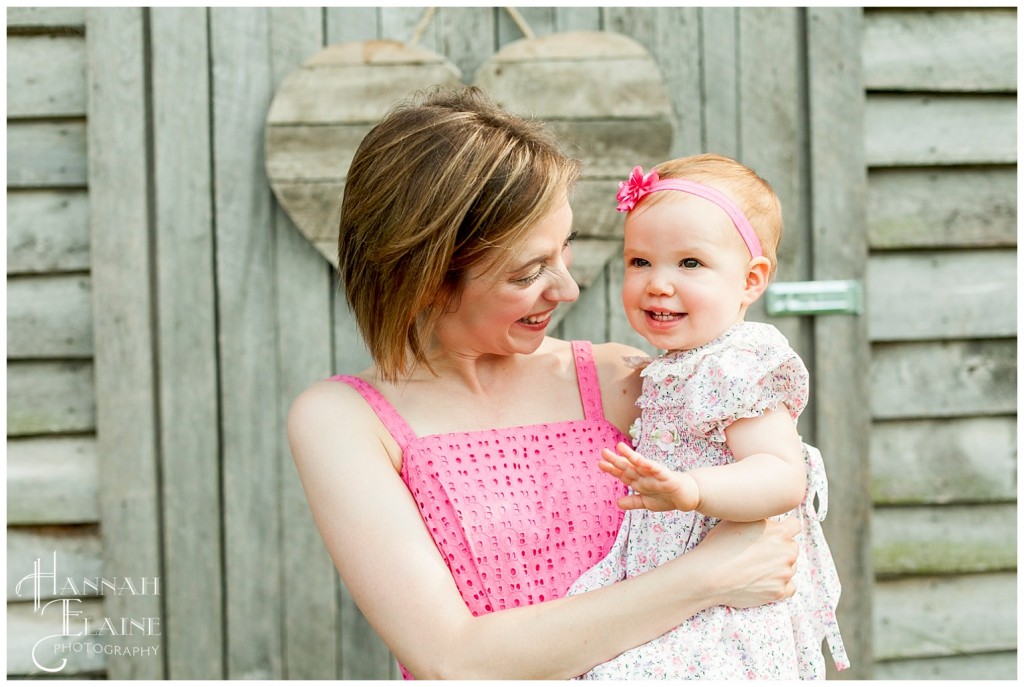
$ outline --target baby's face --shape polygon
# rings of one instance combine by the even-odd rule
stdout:
[[[723,210],[710,201],[683,193],[666,191],[629,213],[625,223],[623,305],[631,326],[655,347],[667,350],[689,350],[712,341],[732,325],[742,320],[747,307],[755,298],[747,288],[751,257],[737,230]]]

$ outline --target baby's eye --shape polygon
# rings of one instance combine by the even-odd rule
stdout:
[[[647,267],[650,263],[646,260],[642,258],[632,258],[628,260],[627,265],[631,267]]]
[[[692,269],[700,266],[700,261],[694,258],[686,258],[680,261],[681,266],[688,269]]]

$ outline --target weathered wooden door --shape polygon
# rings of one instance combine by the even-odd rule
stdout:
[[[408,40],[420,25],[425,8],[92,9],[87,26],[90,55],[90,179],[94,288],[97,311],[96,373],[103,488],[104,564],[119,570],[130,564],[162,571],[165,592],[154,612],[165,619],[166,655],[144,666],[115,658],[106,665],[109,677],[232,678],[396,678],[395,664],[346,594],[315,530],[285,444],[284,417],[291,399],[317,378],[364,367],[368,360],[326,262],[273,200],[263,160],[264,121],[276,88],[290,71],[328,44],[370,39]],[[864,256],[859,10],[783,8],[530,8],[521,11],[536,35],[582,29],[619,32],[647,46],[670,89],[675,127],[671,156],[714,150],[738,157],[767,178],[781,195],[787,220],[779,280],[861,279]],[[824,452],[833,487],[827,530],[845,584],[841,622],[855,668],[846,677],[870,676],[870,566],[867,554],[866,347],[863,324],[855,315],[777,320],[812,369],[814,402],[800,428]],[[500,47],[522,36],[522,29],[500,8],[439,8],[419,43],[447,57],[467,76]],[[610,261],[559,326],[563,336],[636,343],[618,304],[622,265]],[[660,159],[635,160],[647,168]]]

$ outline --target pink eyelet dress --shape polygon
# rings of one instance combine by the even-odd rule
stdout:
[[[427,528],[451,571],[462,598],[474,616],[560,598],[582,573],[604,558],[615,538],[624,515],[615,501],[627,491],[620,482],[596,468],[600,450],[627,438],[604,417],[596,368],[590,343],[574,341],[572,347],[585,419],[488,430],[417,436],[376,388],[359,378],[343,375],[330,378],[354,387],[373,409],[403,451],[401,477],[415,499]],[[412,677],[402,666],[403,677]]]

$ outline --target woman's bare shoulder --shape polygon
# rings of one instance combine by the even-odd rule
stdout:
[[[287,421],[288,436],[296,462],[300,463],[307,457],[322,454],[317,448],[324,445],[339,446],[375,446],[390,457],[400,454],[393,440],[371,407],[357,390],[348,384],[333,380],[323,380],[313,384],[297,396],[290,406]]]
[[[605,365],[630,370],[634,368],[626,363],[627,359],[633,357],[641,357],[646,355],[645,352],[632,346],[615,342],[606,342],[608,343],[593,344],[594,357],[598,365]]]
[[[289,409],[289,427],[294,423],[302,423],[324,419],[329,416],[333,418],[339,413],[346,416],[353,412],[359,412],[360,405],[371,410],[355,389],[349,385],[335,380],[323,380],[315,383],[308,387],[295,398]]]

